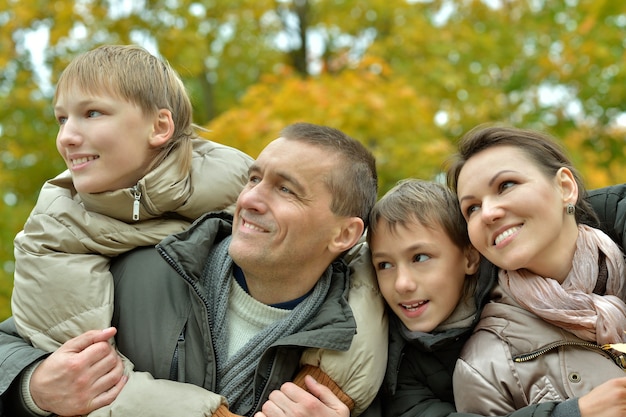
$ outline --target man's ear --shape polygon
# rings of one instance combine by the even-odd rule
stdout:
[[[334,238],[329,245],[329,250],[334,253],[340,254],[347,250],[352,248],[358,241],[361,237],[364,231],[364,225],[363,220],[358,217],[349,217],[344,219],[338,226]]]
[[[465,275],[472,275],[476,273],[478,269],[480,262],[480,256],[479,252],[475,249],[473,245],[468,245],[464,252],[465,262]]]
[[[577,203],[579,190],[578,189],[578,185],[573,174],[569,168],[563,167],[557,171],[556,176],[556,180],[562,191],[562,198],[564,203],[570,203],[574,205]]]
[[[166,109],[159,109],[154,121],[153,130],[149,140],[150,147],[159,148],[168,142],[174,133],[175,127],[172,116],[171,111]]]

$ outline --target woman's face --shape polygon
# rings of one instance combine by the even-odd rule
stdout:
[[[577,227],[574,216],[565,214],[565,207],[568,202],[575,204],[577,197],[577,185],[569,169],[561,168],[554,177],[548,178],[528,155],[515,146],[501,145],[488,148],[470,157],[459,174],[457,188],[461,209],[468,223],[468,232],[472,243],[480,253],[500,268],[508,270],[527,269],[539,275],[563,281],[570,269],[577,236]]]

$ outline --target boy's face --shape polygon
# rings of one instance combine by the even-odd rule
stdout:
[[[58,151],[71,171],[75,188],[81,193],[96,193],[131,187],[147,173],[148,167],[155,155],[153,141],[158,129],[157,117],[147,117],[139,107],[115,96],[105,94],[91,95],[72,87],[59,95],[54,109],[56,118],[59,123],[59,130],[56,141]]]
[[[418,222],[408,222],[405,226],[399,225],[392,231],[384,220],[380,220],[375,234],[371,239],[372,262],[375,268],[380,289],[387,303],[408,329],[412,331],[430,332],[447,319],[454,310],[461,299],[466,276],[476,272],[478,265],[478,256],[471,256],[471,251],[461,249],[453,242],[439,225],[434,229],[428,228]]]

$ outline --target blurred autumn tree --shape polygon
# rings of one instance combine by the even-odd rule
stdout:
[[[204,136],[242,149],[254,155],[288,123],[303,120],[336,126],[367,144],[378,156],[382,193],[398,179],[409,176],[434,177],[459,136],[476,124],[493,121],[546,130],[563,140],[592,188],[623,181],[626,176],[626,157],[623,153],[626,119],[626,3],[604,0],[551,1],[545,0],[415,0],[204,0],[159,0],[128,2],[121,0],[90,0],[74,1],[0,0],[0,196],[0,319],[10,314],[9,300],[12,283],[12,238],[21,229],[43,182],[65,168],[55,150],[56,127],[50,105],[54,82],[65,65],[78,53],[104,43],[138,43],[166,58],[180,73],[194,100],[196,121],[210,129]],[[42,62],[31,52],[43,51]]]

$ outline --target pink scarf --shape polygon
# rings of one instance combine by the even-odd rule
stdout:
[[[569,331],[582,339],[600,344],[626,342],[626,278],[624,257],[618,246],[605,234],[599,230],[583,225],[578,225],[579,231],[571,270],[562,284],[553,279],[537,276],[524,269],[512,271],[499,270],[499,283],[508,294],[524,308],[552,324]],[[608,275],[606,282],[606,291],[604,295],[593,294],[599,274],[599,251],[606,255],[605,259]]]

